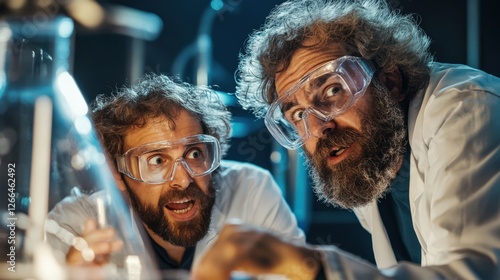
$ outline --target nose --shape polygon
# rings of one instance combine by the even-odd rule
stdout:
[[[332,118],[327,117],[319,116],[313,113],[309,113],[307,117],[307,123],[311,136],[313,136],[318,138],[322,137],[336,127],[336,125]]]
[[[184,166],[180,161],[175,161],[172,170],[169,183],[170,187],[180,189],[184,189],[188,187],[193,180],[192,180],[191,176]]]

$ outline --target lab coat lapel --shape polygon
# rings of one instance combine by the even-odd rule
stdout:
[[[372,242],[373,249],[376,262],[379,268],[386,268],[398,264],[395,256],[387,233],[382,220],[380,214],[376,201],[371,204],[372,211],[370,211],[371,215]]]

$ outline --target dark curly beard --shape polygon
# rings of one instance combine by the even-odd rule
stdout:
[[[404,114],[400,107],[392,98],[387,89],[374,85],[371,95],[373,103],[369,111],[359,111],[363,126],[363,133],[353,129],[334,129],[328,134],[319,140],[313,155],[304,150],[307,160],[309,172],[313,183],[313,190],[321,201],[343,208],[349,209],[363,206],[382,197],[387,190],[390,183],[396,176],[404,153],[406,137],[406,131]],[[334,145],[345,146],[354,142],[359,143],[363,152],[357,157],[348,157],[341,162],[333,166],[329,166],[327,162],[328,156]]]
[[[142,203],[136,194],[127,185],[128,193],[131,202],[138,215],[144,224],[152,231],[164,240],[176,246],[189,247],[195,246],[197,242],[203,238],[207,234],[211,221],[211,215],[215,200],[215,190],[213,181],[210,181],[207,193],[204,193],[198,185],[193,182],[184,190],[171,189],[161,194],[157,205],[146,205]],[[167,216],[164,213],[164,208],[168,201],[174,198],[183,198],[190,197],[200,200],[199,210],[200,215],[188,221],[179,222],[177,221],[169,221]]]

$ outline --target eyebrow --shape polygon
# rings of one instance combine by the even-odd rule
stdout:
[[[310,73],[303,77],[298,84],[290,89],[288,90],[292,90],[299,85],[297,89],[295,89],[293,94],[292,92],[292,95],[298,94],[297,93],[303,85],[303,83],[308,83],[312,86],[313,90],[315,90],[323,86],[324,83],[330,78],[332,73],[325,73],[319,76],[311,78]],[[284,112],[288,111],[291,108],[297,105],[296,97],[294,97],[294,101],[292,102],[283,103],[283,106],[281,107],[281,111]],[[314,93],[313,98],[315,100],[317,99],[317,95],[315,94]]]
[[[286,112],[295,105],[293,102],[288,102],[284,104],[283,105],[281,109],[281,112],[284,114]]]
[[[158,144],[154,143],[150,143],[152,144],[147,144],[135,147],[137,148],[132,155],[137,156],[149,153],[156,153],[160,151],[163,153],[169,154],[171,152],[177,150],[179,150],[179,146],[178,148],[177,145],[159,146],[155,146]]]
[[[331,74],[331,73],[326,73],[318,77],[315,77],[314,80],[314,84],[311,85],[315,88],[314,89],[320,88],[332,75]]]

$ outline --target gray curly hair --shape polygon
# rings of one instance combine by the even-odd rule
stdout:
[[[207,87],[198,87],[179,81],[175,81],[164,75],[147,74],[136,84],[130,87],[123,87],[114,94],[110,95],[99,94],[91,105],[92,117],[96,131],[109,155],[113,158],[123,153],[124,137],[129,129],[144,126],[148,119],[163,116],[167,118],[169,126],[175,127],[174,121],[182,109],[185,110],[200,121],[203,133],[213,136],[218,139],[221,145],[221,156],[225,155],[229,147],[229,141],[231,128],[230,123],[231,115],[213,90]]]
[[[294,51],[300,48],[326,48],[339,43],[350,55],[362,57],[373,62],[381,73],[388,73],[399,69],[403,79],[403,93],[407,103],[421,89],[426,86],[429,76],[429,63],[433,59],[429,52],[430,40],[419,27],[411,15],[404,15],[390,8],[386,2],[378,0],[337,0],[298,0],[284,2],[272,11],[261,28],[250,35],[244,53],[240,53],[240,62],[236,75],[237,88],[236,95],[241,105],[246,109],[251,109],[257,117],[262,117],[271,103],[277,98],[275,87],[275,75],[287,68]],[[303,45],[308,40],[312,40],[315,44]]]

